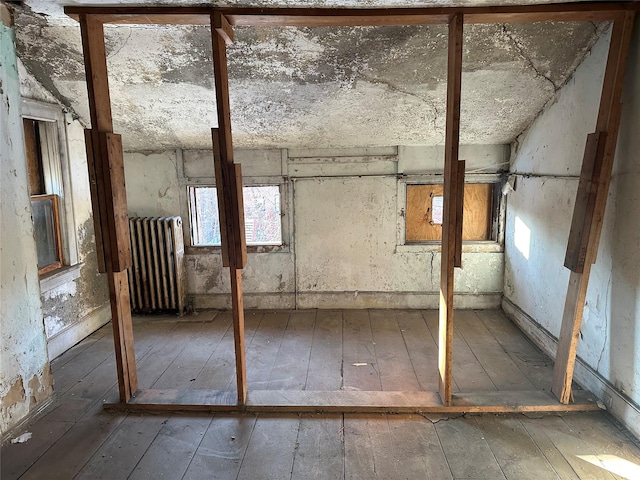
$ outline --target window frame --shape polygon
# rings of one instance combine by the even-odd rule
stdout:
[[[21,119],[34,120],[43,124],[47,137],[47,155],[43,155],[42,161],[47,195],[56,195],[58,206],[58,219],[60,230],[61,265],[58,269],[40,272],[41,289],[46,292],[59,283],[54,277],[63,276],[67,279],[70,268],[75,272],[79,260],[72,197],[72,191],[71,170],[69,158],[65,114],[60,106],[30,99],[21,98]]]
[[[406,243],[406,195],[407,185],[441,185],[445,182],[442,174],[428,174],[426,175],[407,175],[398,177],[397,186],[397,233],[396,253],[425,253],[441,251],[441,240]],[[484,240],[463,240],[462,251],[466,253],[473,252],[504,252],[504,223],[506,202],[501,194],[493,207],[492,214],[493,222],[496,222],[494,239]],[[493,174],[470,174],[465,176],[465,184],[487,184],[502,185],[505,179],[503,174],[497,173]]]
[[[291,249],[291,217],[292,207],[290,203],[289,187],[290,181],[285,177],[275,177],[271,176],[257,177],[243,176],[243,187],[272,186],[279,186],[280,196],[281,238],[283,242],[279,245],[247,245],[247,253],[289,253]],[[210,245],[193,245],[192,236],[192,223],[191,212],[190,187],[216,187],[214,177],[201,177],[197,178],[189,177],[182,187],[183,198],[181,202],[183,208],[182,213],[186,226],[184,234],[185,242],[185,253],[190,255],[220,253],[222,246]]]
[[[62,238],[60,226],[61,222],[59,208],[59,198],[57,194],[38,194],[36,195],[30,195],[31,203],[38,202],[51,201],[52,216],[54,236],[56,243],[55,248],[57,261],[51,263],[42,267],[38,266],[38,273],[40,276],[63,267],[62,244]]]

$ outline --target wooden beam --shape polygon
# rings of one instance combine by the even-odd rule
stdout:
[[[101,147],[105,150],[102,156],[105,182],[105,202],[107,206],[107,215],[106,219],[108,226],[107,231],[110,237],[112,271],[117,272],[126,271],[132,264],[125,182],[123,152],[121,135],[101,131],[100,136]]]
[[[223,181],[223,172],[224,166],[221,158],[219,133],[217,128],[211,128],[212,137],[214,164],[214,171],[218,204],[218,210],[221,240],[221,251],[223,267],[229,267],[229,249],[227,233],[228,222],[227,219],[227,201],[225,195],[225,185]]]
[[[218,193],[219,204],[223,202],[225,224],[220,226],[226,230],[227,255],[230,269],[236,367],[237,405],[244,405],[246,401],[247,389],[244,325],[244,313],[242,293],[242,269],[246,264],[247,259],[244,229],[244,216],[242,194],[242,178],[239,166],[234,164],[228,83],[226,48],[226,38],[233,35],[221,27],[226,21],[219,12],[211,15],[211,25],[218,128],[213,134],[214,154],[218,156],[216,174],[221,182],[216,181],[222,188]]]
[[[90,190],[91,196],[93,223],[98,269],[99,273],[107,273],[104,245],[103,230],[102,228],[103,214],[100,207],[104,203],[99,200],[100,196],[98,182],[104,178],[101,174],[99,178],[96,174],[96,155],[94,152],[93,131],[90,129],[85,129],[85,144],[87,160]],[[99,141],[96,147],[99,147]]]
[[[459,14],[453,17],[449,25],[448,44],[447,99],[444,175],[444,199],[442,234],[440,292],[439,331],[439,391],[444,405],[450,405],[452,400],[452,369],[454,272],[457,223],[457,197],[456,193],[458,182],[457,178],[459,145],[461,79],[462,63],[463,25],[463,16]]]
[[[218,34],[223,37],[227,45],[233,44],[234,40],[234,34],[233,27],[229,23],[225,16],[220,14],[214,14],[214,26],[213,26]]]
[[[113,130],[109,92],[103,27],[102,23],[89,15],[83,14],[79,17],[83,47],[92,131],[85,136],[88,140],[87,151],[89,158],[89,175],[96,180],[90,182],[94,211],[99,217],[99,234],[102,240],[102,247],[105,261],[103,266],[106,271],[109,288],[120,402],[127,402],[138,389],[135,355],[129,298],[128,280],[126,271],[116,271],[127,264],[126,247],[123,247],[124,235],[128,239],[128,222],[122,227],[122,218],[126,218],[126,201],[121,146],[116,136],[111,135]]]
[[[466,162],[463,160],[459,160],[456,164],[456,179],[457,177],[455,194],[456,200],[456,212],[454,222],[456,226],[455,237],[455,244],[454,267],[462,267],[463,220],[464,212],[464,200],[465,174]]]
[[[106,404],[105,408],[117,408],[128,411],[150,412],[185,411],[275,413],[437,413],[445,414],[466,413],[562,412],[573,411],[596,411],[600,410],[593,395],[583,391],[578,393],[576,403],[571,405],[562,404],[546,391],[511,391],[468,393],[457,393],[450,406],[443,405],[437,392],[359,391],[303,391],[255,390],[248,393],[246,405],[242,406],[235,405],[233,391],[191,390],[142,390],[127,404]]]
[[[597,193],[597,178],[593,178],[599,174],[604,156],[604,148],[606,144],[606,132],[599,132],[588,135],[574,208],[564,265],[572,271],[578,273],[583,272],[590,232],[594,206]]]
[[[634,12],[628,12],[614,21],[604,78],[596,129],[596,134],[606,133],[604,149],[601,159],[597,156],[592,172],[591,180],[596,190],[594,199],[584,217],[592,219],[585,227],[588,231],[588,240],[584,248],[584,265],[582,273],[571,271],[567,292],[554,368],[552,391],[562,403],[569,403],[572,394],[571,387],[575,363],[575,359],[590,273],[591,265],[595,262],[605,210],[617,140],[621,111],[621,99],[624,76],[634,20]],[[591,156],[584,155],[588,162]]]
[[[615,2],[575,2],[532,5],[474,6],[402,8],[256,8],[235,7],[221,8],[203,6],[199,7],[125,6],[98,7],[84,6],[68,6],[64,9],[66,14],[77,20],[81,14],[91,14],[102,23],[130,24],[180,24],[209,25],[211,14],[220,13],[234,26],[372,26],[395,25],[447,24],[454,15],[465,15],[465,23],[509,23],[549,21],[599,21],[612,20],[621,12],[639,9],[638,2],[619,1]]]

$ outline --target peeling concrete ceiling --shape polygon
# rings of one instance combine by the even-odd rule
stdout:
[[[446,26],[408,26],[404,27],[292,28],[237,27],[235,44],[228,51],[234,145],[240,147],[347,147],[388,145],[443,144],[445,124],[447,37]],[[212,75],[210,30],[201,26],[106,26],[105,33],[115,132],[122,133],[126,150],[161,150],[171,148],[210,148],[210,128],[217,125]],[[547,23],[529,24],[469,25],[465,28],[461,115],[461,142],[467,144],[509,143],[524,129],[576,68],[605,27],[591,23]],[[89,117],[79,26],[62,14],[62,1],[27,0],[16,14],[18,52],[27,69],[48,89],[87,122]],[[290,1],[235,2],[243,6],[415,6],[453,4],[441,1],[427,2],[387,0]],[[462,1],[455,4],[482,4],[486,1]],[[185,0],[159,3],[164,4],[189,4]],[[95,0],[86,4],[108,3]],[[110,2],[144,4],[149,2]]]

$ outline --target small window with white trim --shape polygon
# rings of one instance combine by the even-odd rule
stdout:
[[[243,193],[246,243],[250,246],[275,246],[282,245],[282,223],[280,185],[262,185],[260,186],[243,186]],[[191,231],[192,246],[219,246],[221,242],[217,197],[217,189],[212,186],[188,186],[189,208]]]

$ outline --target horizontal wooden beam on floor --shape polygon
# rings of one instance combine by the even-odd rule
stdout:
[[[107,403],[104,408],[140,412],[163,411],[187,411],[277,413],[473,413],[558,412],[592,411],[600,409],[592,395],[585,391],[576,392],[575,402],[568,405],[561,404],[550,393],[543,391],[507,391],[454,394],[452,406],[443,406],[438,392],[360,391],[314,391],[258,390],[248,392],[245,406],[239,406],[235,403],[237,399],[235,391],[203,390],[141,390],[127,403]]]
[[[473,6],[412,8],[254,8],[235,7],[221,8],[203,6],[197,7],[147,6],[65,6],[65,14],[78,20],[80,14],[89,14],[102,23],[127,24],[175,24],[208,25],[210,16],[215,10],[227,18],[231,25],[246,26],[376,26],[424,24],[447,24],[455,14],[465,14],[465,23],[526,23],[544,21],[599,21],[610,20],[625,10],[638,10],[638,2],[570,2],[566,3],[531,5]]]

